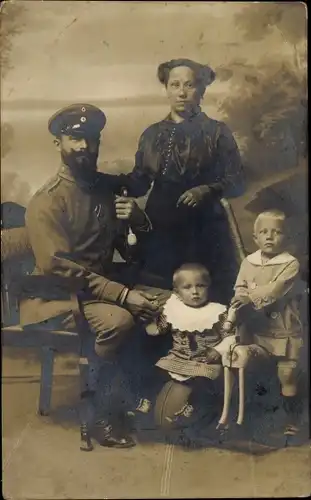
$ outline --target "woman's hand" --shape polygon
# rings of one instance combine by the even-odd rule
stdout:
[[[210,194],[211,190],[210,190],[209,186],[198,186],[188,190],[181,195],[177,202],[177,207],[182,204],[191,207],[196,207],[202,203],[206,197],[206,196]]]

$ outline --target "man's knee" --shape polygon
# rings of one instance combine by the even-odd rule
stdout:
[[[97,304],[85,307],[84,313],[87,320],[96,335],[95,350],[98,356],[105,357],[115,352],[125,338],[132,330],[135,324],[133,316],[126,310],[117,306],[97,303]]]
[[[117,315],[114,320],[114,326],[119,333],[127,332],[131,330],[134,327],[135,323],[134,319],[131,313],[125,309],[119,308],[118,314]]]

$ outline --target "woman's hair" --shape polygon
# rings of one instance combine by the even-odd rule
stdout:
[[[281,221],[284,223],[286,222],[287,218],[284,212],[281,211],[277,209],[271,209],[260,213],[257,217],[254,223],[254,233],[258,232],[257,231],[258,225],[260,221],[264,218],[270,218]]]
[[[166,86],[168,82],[170,71],[174,68],[178,67],[183,66],[189,67],[195,74],[196,82],[202,96],[204,94],[206,87],[213,83],[215,79],[216,75],[214,71],[207,65],[203,65],[189,59],[179,58],[181,59],[174,59],[163,63],[158,66],[157,75],[160,82]]]
[[[173,277],[173,285],[175,289],[177,287],[178,277],[179,279],[181,273],[185,271],[191,271],[200,272],[202,276],[206,281],[209,285],[211,281],[210,274],[206,267],[201,264],[197,263],[187,263],[185,264],[184,264],[175,271]]]

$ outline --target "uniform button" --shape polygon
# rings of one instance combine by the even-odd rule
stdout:
[[[279,314],[276,312],[272,312],[270,316],[271,316],[272,319],[277,319],[277,318]]]

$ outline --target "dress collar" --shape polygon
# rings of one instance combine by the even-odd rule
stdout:
[[[198,110],[184,120],[180,122],[179,123],[174,121],[171,116],[171,113],[168,114],[163,121],[167,122],[176,126],[180,126],[185,123],[194,121],[195,120],[198,118],[203,118],[206,116],[204,112],[202,112],[200,107],[199,106]]]
[[[257,250],[257,251],[247,256],[246,259],[251,263],[255,265],[264,266],[268,266],[278,264],[286,264],[292,262],[296,260],[294,256],[293,256],[287,252],[283,252],[275,256],[264,263],[263,264],[262,258],[262,254],[261,250]]]
[[[197,331],[203,331],[207,329],[211,329],[219,320],[220,315],[226,311],[226,306],[221,304],[210,302],[204,306],[199,308],[194,308],[186,305],[173,293],[166,303],[163,310],[164,315],[166,318],[167,322],[171,324],[173,329],[192,332]]]

